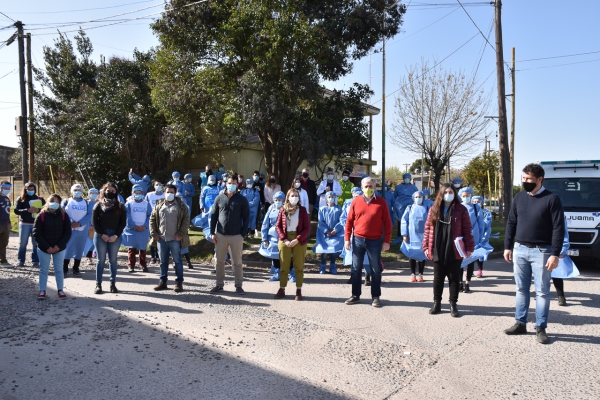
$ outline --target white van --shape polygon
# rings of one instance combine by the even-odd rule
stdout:
[[[564,210],[568,226],[570,246],[569,255],[588,261],[600,262],[600,160],[585,160],[583,161],[545,161],[540,163],[546,172],[543,186],[560,197]]]

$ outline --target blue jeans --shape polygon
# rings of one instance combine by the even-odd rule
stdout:
[[[334,266],[335,267],[336,260],[340,253],[322,253],[321,255],[321,259],[320,266],[322,267],[326,267],[327,257],[328,256],[329,256],[330,262],[330,266]]]
[[[32,235],[33,225],[19,223],[19,240],[18,259],[19,263],[24,264],[26,260],[26,250],[29,239],[31,236],[32,248],[32,254],[31,258],[33,263],[38,263],[39,261],[37,249],[37,243]]]
[[[515,242],[513,253],[514,276],[517,289],[516,294],[516,307],[515,318],[521,325],[526,325],[530,300],[530,290],[532,274],[533,274],[536,293],[536,322],[535,327],[546,328],[550,304],[550,292],[551,272],[544,266],[551,254],[551,246],[529,248]]]
[[[163,239],[158,239],[158,250],[160,258],[160,281],[167,283],[169,260],[169,255],[171,255],[175,264],[176,282],[183,282],[183,266],[181,256],[181,242],[176,240],[166,241]]]
[[[37,249],[40,263],[39,274],[39,285],[40,291],[46,291],[50,263],[50,259],[52,258],[55,277],[56,280],[57,290],[63,290],[64,286],[63,262],[65,255],[65,250],[53,254],[49,254]]]
[[[362,282],[362,273],[364,257],[366,252],[371,270],[371,277],[372,281],[371,288],[371,294],[373,298],[381,296],[381,263],[382,239],[368,239],[356,236],[352,237],[352,265],[351,269],[352,295],[359,297],[361,296]]]
[[[105,242],[98,233],[94,233],[94,244],[97,253],[96,272],[96,283],[102,283],[102,276],[104,271],[107,253],[108,253],[110,272],[110,280],[113,284],[116,280],[117,268],[117,256],[122,240],[122,236],[120,236],[112,243]],[[105,233],[110,236],[115,233]]]

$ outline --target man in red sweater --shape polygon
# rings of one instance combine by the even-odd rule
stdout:
[[[359,196],[352,201],[349,210],[345,228],[345,249],[352,252],[352,265],[351,270],[352,296],[344,302],[348,305],[359,303],[362,289],[362,270],[365,253],[367,254],[372,272],[372,280],[371,291],[373,307],[381,307],[380,301],[381,289],[381,252],[389,250],[392,231],[392,225],[387,203],[385,199],[375,195],[376,181],[370,177],[364,177],[361,182],[363,196]],[[352,234],[352,245],[350,240]]]

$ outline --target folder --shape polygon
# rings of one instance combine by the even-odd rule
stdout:
[[[30,200],[29,205],[30,203],[30,207],[35,207],[33,208],[41,209],[43,206],[41,199],[38,199],[34,200]],[[35,214],[32,214],[34,219],[37,217],[38,213],[33,213]]]
[[[459,254],[462,258],[466,258],[467,254],[467,252],[463,241],[463,237],[457,237],[454,241],[455,246]]]

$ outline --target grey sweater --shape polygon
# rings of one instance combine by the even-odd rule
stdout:
[[[247,233],[249,224],[249,204],[247,199],[238,192],[237,192],[229,198],[225,192],[218,195],[213,205],[213,209],[210,224],[210,231],[211,235],[217,233],[228,236],[239,235],[243,236]]]

